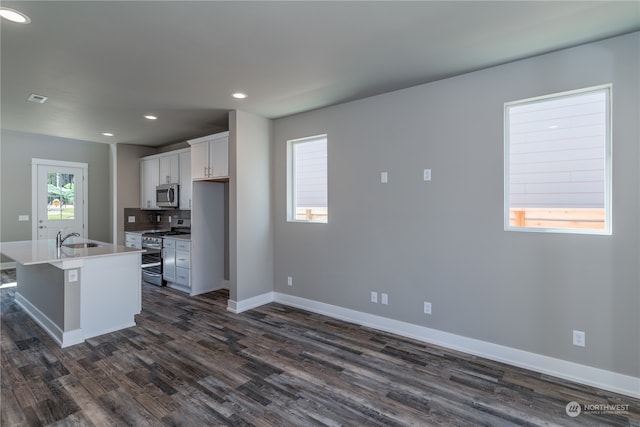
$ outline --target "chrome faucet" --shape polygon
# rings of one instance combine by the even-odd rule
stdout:
[[[73,232],[69,234],[64,237],[62,237],[61,232],[60,230],[57,234],[56,239],[56,247],[61,248],[64,241],[68,238],[74,236],[79,237],[80,235],[79,233],[75,232]]]

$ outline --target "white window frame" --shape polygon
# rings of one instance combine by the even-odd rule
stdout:
[[[504,230],[508,231],[581,234],[606,235],[612,235],[612,106],[612,83],[596,86],[531,98],[504,103]],[[510,224],[510,134],[509,111],[511,107],[581,94],[604,91],[606,95],[606,105],[605,156],[605,192],[604,197],[605,223],[603,229],[587,228],[553,228],[525,226],[515,226]]]
[[[286,153],[287,159],[287,180],[286,184],[287,200],[287,222],[305,223],[326,224],[328,223],[328,205],[326,220],[302,219],[296,219],[296,212],[297,203],[296,196],[296,184],[295,180],[296,172],[295,168],[294,147],[295,145],[323,138],[327,141],[327,151],[328,149],[328,139],[327,134],[320,134],[311,136],[289,140],[287,142],[287,149]],[[327,171],[327,206],[328,204],[328,169]]]

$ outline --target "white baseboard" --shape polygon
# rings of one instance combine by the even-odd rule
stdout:
[[[640,378],[633,377],[567,361],[453,334],[426,327],[387,318],[277,292],[273,292],[272,301],[342,320],[388,332],[496,361],[542,373],[579,383],[607,390],[640,399]]]
[[[227,310],[236,314],[267,304],[274,301],[274,292],[268,292],[263,294],[240,301],[236,301],[229,299],[228,304]]]
[[[83,335],[81,329],[77,329],[69,331],[63,331],[49,318],[20,294],[16,292],[15,301],[34,321],[44,329],[46,333],[52,337],[62,348],[81,343],[84,341]]]
[[[119,325],[97,331],[93,331],[85,332],[82,337],[83,341],[87,339],[118,331],[124,329],[136,326],[136,321],[131,321],[133,322],[128,322],[124,324]],[[80,328],[79,331],[83,331]]]
[[[85,340],[82,329],[75,329],[75,330],[63,332],[63,336],[61,346],[63,348],[78,344],[83,343]]]

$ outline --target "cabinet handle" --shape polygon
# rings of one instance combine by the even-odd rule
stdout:
[[[204,166],[204,169],[203,176],[207,176],[207,166]]]

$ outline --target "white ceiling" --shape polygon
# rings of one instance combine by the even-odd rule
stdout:
[[[29,25],[1,22],[1,128],[97,142],[114,142],[161,146],[227,129],[227,111],[239,109],[271,118],[276,118],[420,84],[580,44],[640,30],[640,1],[388,1],[281,2],[205,1],[2,1],[2,6],[21,10],[32,19]],[[50,97],[44,105],[26,102],[31,93]],[[244,100],[234,100],[230,94],[241,90],[250,96]],[[153,123],[143,118],[143,114],[155,114],[160,118]],[[116,134],[112,138],[101,136],[102,131]]]

